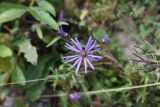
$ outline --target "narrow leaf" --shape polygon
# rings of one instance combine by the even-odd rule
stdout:
[[[34,28],[40,40],[41,39],[43,38],[43,33],[41,28],[40,25],[36,24],[32,26],[33,28],[33,30]]]
[[[18,9],[13,9],[7,10],[1,13],[0,16],[0,24],[10,21],[14,20],[21,17],[25,12],[25,9],[24,9],[16,8]]]
[[[57,23],[61,26],[62,25],[69,25],[69,23],[62,21],[61,21]]]
[[[46,47],[49,47],[62,38],[59,36],[55,37]]]
[[[52,17],[50,14],[45,11],[41,10],[42,9],[35,7],[33,7],[29,9],[29,11],[31,14],[35,19],[48,25],[53,29],[58,30],[59,29],[59,25],[57,23]]]
[[[8,10],[13,9],[22,9],[26,8],[24,5],[16,3],[6,2],[1,2],[0,5],[0,13],[1,13]]]
[[[37,1],[39,6],[40,7],[44,10],[49,12],[50,13],[54,16],[56,15],[56,13],[54,7],[52,6],[53,5],[48,2],[44,0],[39,0]]]

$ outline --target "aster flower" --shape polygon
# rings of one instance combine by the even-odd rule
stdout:
[[[79,70],[80,66],[82,62],[84,63],[85,73],[87,73],[87,69],[88,65],[94,70],[95,70],[94,66],[91,64],[90,60],[95,61],[92,59],[101,59],[102,57],[103,56],[93,55],[93,53],[98,51],[102,49],[100,48],[98,48],[94,49],[95,45],[96,47],[97,41],[93,39],[90,37],[88,40],[88,41],[86,45],[84,49],[81,44],[77,38],[73,39],[71,39],[71,41],[72,45],[67,43],[66,43],[65,47],[76,53],[75,55],[64,56],[63,58],[69,59],[66,62],[66,63],[71,62],[73,62],[74,60],[73,66],[72,64],[71,69],[76,66],[76,68],[75,73],[77,74]]]
[[[80,99],[80,94],[77,92],[73,92],[69,94],[69,97],[70,99],[75,101]]]
[[[59,13],[58,21],[64,21],[64,11],[62,9]]]
[[[109,36],[107,34],[103,36],[102,40],[103,41],[101,42],[108,43],[109,39]]]
[[[68,34],[63,30],[62,26],[60,26],[58,32],[59,34],[63,36],[67,36]]]

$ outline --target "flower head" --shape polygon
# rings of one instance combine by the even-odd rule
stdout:
[[[60,34],[63,36],[67,36],[67,33],[63,30],[62,26],[60,26],[58,32]]]
[[[74,100],[79,100],[80,98],[80,94],[77,92],[72,92],[74,93],[70,93],[69,96],[70,99],[76,101]]]
[[[101,59],[102,57],[103,56],[93,55],[93,53],[98,51],[102,49],[100,48],[98,48],[94,49],[95,45],[96,47],[97,41],[93,39],[90,37],[88,40],[88,41],[85,47],[83,48],[81,44],[77,38],[73,39],[71,39],[71,41],[72,45],[67,43],[66,43],[65,47],[76,53],[75,55],[64,56],[63,58],[69,59],[65,62],[68,63],[66,62],[70,62],[74,61],[73,65],[70,67],[72,68],[76,66],[76,68],[75,73],[77,74],[79,70],[80,66],[82,62],[84,63],[85,73],[87,73],[87,69],[88,65],[94,70],[95,69],[93,65],[91,64],[90,60],[95,61],[92,59],[96,58],[97,59]]]
[[[109,39],[109,36],[107,34],[103,36],[102,40],[103,41],[101,42],[108,43]]]
[[[62,9],[59,13],[58,21],[64,21],[64,11]]]

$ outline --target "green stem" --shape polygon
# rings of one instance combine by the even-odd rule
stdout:
[[[108,89],[99,90],[95,91],[83,92],[81,94],[93,95],[94,94],[105,93],[112,92],[125,91],[135,89],[144,88],[145,87],[149,87],[153,86],[160,85],[160,82],[156,82],[158,83],[154,83],[142,85],[135,86],[127,87],[118,88]]]
[[[34,4],[36,0],[31,0],[31,2],[29,6],[30,7],[32,7]]]
[[[160,85],[160,82],[156,82],[158,83],[154,83],[142,85],[127,87],[116,88],[108,89],[98,90],[94,91],[80,92],[81,95],[93,95],[103,93],[115,92],[124,91],[135,89],[143,88],[153,86]],[[52,97],[61,97],[69,95],[65,93],[62,94],[58,94],[48,95],[43,95],[40,97],[44,98],[43,97],[45,98]]]

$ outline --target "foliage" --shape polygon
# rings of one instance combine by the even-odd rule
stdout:
[[[159,6],[160,2],[157,0],[1,0],[0,3],[0,103],[6,101],[5,97],[14,97],[14,105],[17,107],[38,107],[41,103],[43,107],[89,107],[110,107],[114,106],[123,107],[133,107],[131,106],[140,107],[160,106],[159,97],[159,86],[155,87],[137,89],[118,92],[102,93],[94,95],[82,94],[78,101],[73,101],[68,98],[69,93],[76,91],[86,93],[90,91],[138,85],[157,82],[157,79],[155,73],[159,72],[159,66],[155,66],[159,61],[159,44],[160,40],[159,19],[160,18],[159,13],[160,11]],[[62,57],[70,52],[63,46],[69,39],[77,37],[81,43],[85,44],[91,35],[97,40],[99,45],[103,47],[103,51],[96,52],[104,57],[103,59],[94,63],[96,70],[89,69],[87,74],[84,73],[84,67],[81,67],[80,72],[76,76],[73,69],[70,69],[70,64],[66,64]],[[109,43],[103,45],[102,40],[104,34],[108,34],[110,38]],[[64,21],[58,21],[59,12],[63,10],[64,12]],[[61,25],[66,33],[65,36],[58,33]],[[67,94],[67,96],[57,96],[62,94]],[[132,48],[136,45],[139,48]],[[145,64],[149,59],[150,63]],[[150,56],[145,56],[146,54],[150,54]],[[46,96],[47,95],[52,95],[52,97]]]

